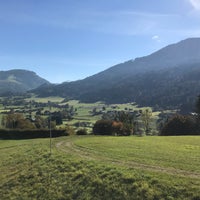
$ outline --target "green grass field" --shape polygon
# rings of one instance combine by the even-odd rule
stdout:
[[[57,199],[61,200],[68,199],[104,199],[118,199],[155,200],[190,199],[195,200],[200,199],[200,137],[158,137],[154,136],[150,137],[119,137],[76,136],[72,137],[53,138],[52,155],[49,154],[49,139],[15,140],[0,140],[0,189],[1,199],[26,199]]]
[[[64,100],[64,98],[60,97],[54,97],[42,98],[36,97],[32,96],[34,97],[28,98],[25,100],[29,102],[30,101],[34,101],[42,103],[48,103],[48,101],[55,102],[60,102]]]

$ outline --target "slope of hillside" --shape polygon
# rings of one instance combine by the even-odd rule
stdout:
[[[45,88],[40,88],[39,90],[35,90],[35,93],[41,96],[48,96],[57,95],[81,100],[87,102],[104,101],[108,103],[118,103],[134,101],[141,105],[147,105],[167,107],[190,107],[195,98],[200,92],[200,80],[197,78],[200,73],[200,38],[190,38],[175,44],[170,45],[150,55],[125,62],[114,66],[104,71],[82,80],[62,84]]]
[[[171,200],[199,200],[200,192],[200,167],[199,169],[200,162],[199,158],[200,148],[200,137],[196,136],[184,137],[179,136],[177,137],[111,137],[83,137],[68,137],[52,139],[52,155],[49,154],[49,139],[20,140],[0,140],[0,175],[1,185],[0,190],[1,196],[1,200],[20,199],[25,200],[34,199],[47,200],[76,199],[83,200],[87,199],[100,200],[120,200],[129,199],[139,200],[143,199],[148,200],[156,200],[160,199]]]
[[[34,89],[38,87],[43,84],[48,84],[49,82],[44,79],[40,77],[35,73],[31,71],[16,69],[17,70],[1,71],[0,72],[0,94],[15,93],[20,93],[25,92],[29,90]]]

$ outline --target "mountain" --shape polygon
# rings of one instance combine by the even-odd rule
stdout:
[[[46,80],[40,77],[35,73],[31,71],[16,69],[17,70],[1,71],[0,72],[0,95],[8,94],[12,93],[14,94],[18,93],[22,93],[32,89],[34,89],[44,84],[48,84],[50,83]]]
[[[108,103],[121,103],[132,102],[134,101],[140,105],[146,105],[167,108],[181,108],[185,109],[191,106],[194,102],[196,96],[200,94],[200,38],[190,38],[165,47],[160,50],[155,52],[150,55],[125,62],[114,66],[104,71],[82,80],[62,84],[53,86],[43,87],[35,90],[35,93],[41,96],[48,96],[57,95],[74,99],[78,99],[85,102],[104,101]]]

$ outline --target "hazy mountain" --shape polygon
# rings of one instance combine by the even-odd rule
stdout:
[[[114,66],[104,71],[82,80],[62,84],[54,86],[44,87],[34,91],[38,94],[45,96],[59,95],[60,96],[78,99],[87,102],[104,101],[110,103],[118,103],[134,101],[141,105],[147,105],[167,107],[189,107],[193,102],[198,94],[200,94],[200,38],[190,38],[175,44],[170,45],[150,55],[125,62]]]
[[[40,77],[35,73],[31,71],[16,69],[17,70],[1,71],[0,72],[0,92],[1,96],[3,94],[15,93],[14,94],[18,93],[22,93],[32,89],[34,89],[42,85],[43,84],[48,84],[49,82],[44,79]]]

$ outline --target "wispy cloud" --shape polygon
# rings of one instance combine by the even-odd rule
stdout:
[[[157,42],[161,42],[160,37],[158,35],[154,35],[152,38],[152,40],[156,41]]]
[[[200,11],[200,0],[188,0],[190,4],[191,4],[194,9]]]
[[[171,14],[152,13],[146,12],[142,12],[131,10],[118,10],[106,12],[107,11],[87,10],[78,10],[59,13],[53,11],[48,13],[44,12],[31,13],[25,12],[19,12],[11,10],[6,12],[0,9],[1,13],[0,15],[0,19],[7,22],[16,24],[20,24],[41,26],[45,26],[55,28],[84,30],[97,32],[109,34],[122,35],[141,35],[152,34],[159,24],[163,21],[167,21],[177,17],[177,15]]]
[[[127,10],[117,10],[119,11],[105,12],[89,12],[84,15],[85,19],[90,19],[90,21],[86,20],[88,22],[87,27],[89,30],[101,32],[110,34],[123,35],[148,35],[148,34],[152,35],[156,28],[164,21],[166,22],[172,19],[180,17],[178,15],[170,14],[152,13]]]
[[[185,25],[181,22],[183,22],[183,17],[178,14],[162,13],[156,13],[141,11],[124,9],[121,10],[103,11],[91,9],[83,9],[85,10],[77,9],[73,10],[67,9],[60,12],[54,11],[57,9],[45,10],[38,10],[35,12],[29,12],[24,9],[23,12],[20,12],[14,8],[10,10],[0,8],[0,17],[1,21],[5,21],[10,23],[40,26],[44,26],[57,29],[58,28],[66,30],[76,30],[101,33],[113,35],[123,35],[127,36],[144,35],[148,35],[149,38],[156,33],[160,36],[171,30],[173,32],[184,29]],[[186,0],[193,6],[195,10],[200,10],[200,0]],[[161,39],[153,37],[152,39],[158,42]],[[194,29],[199,27],[190,27],[189,30]]]

